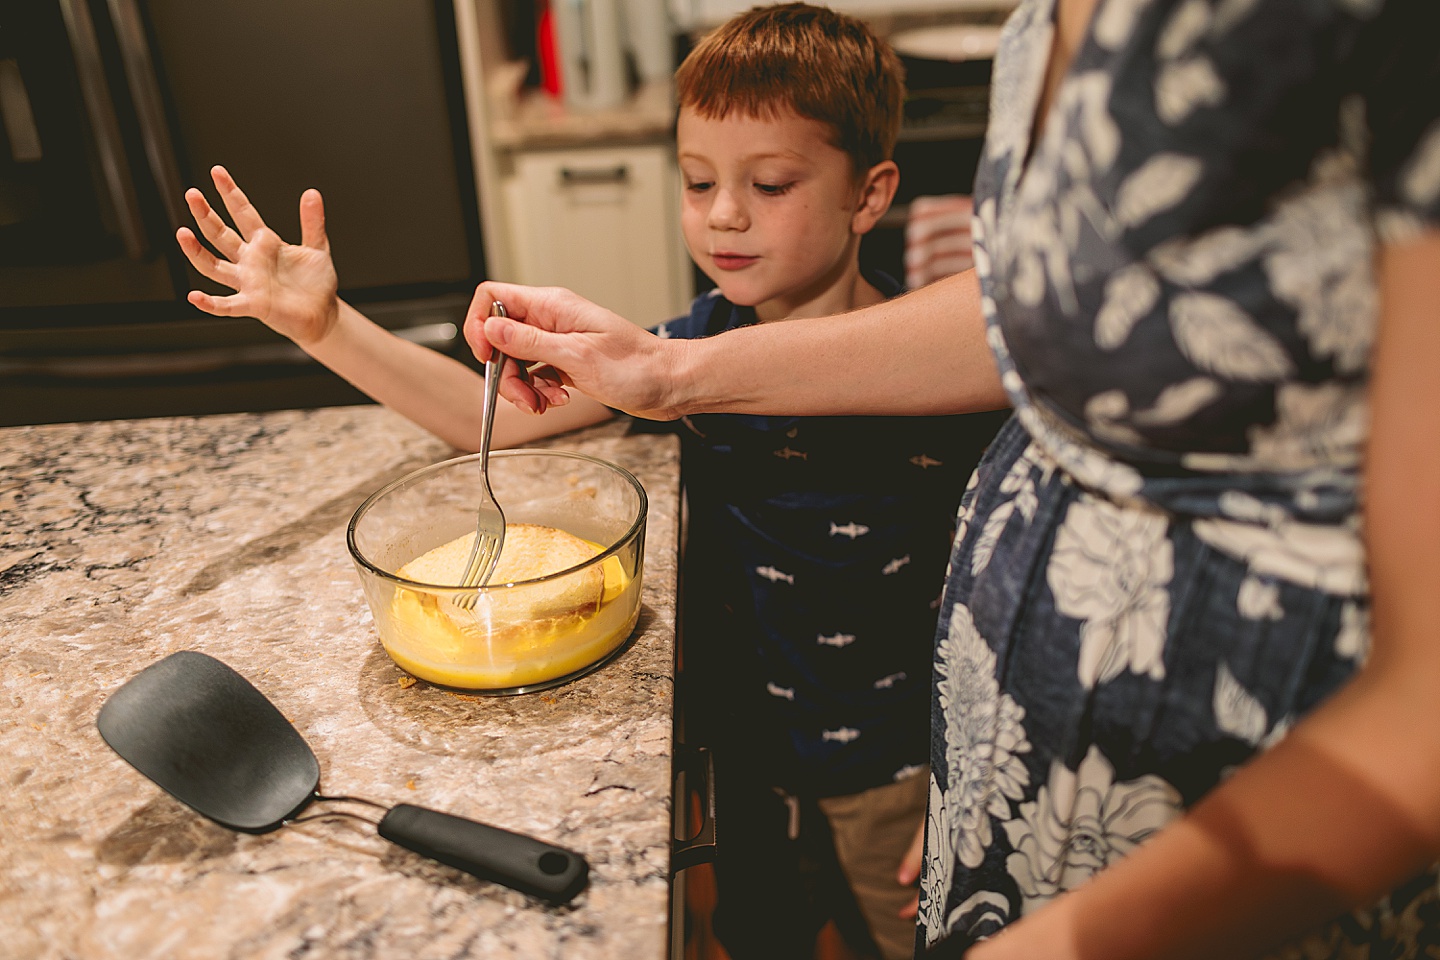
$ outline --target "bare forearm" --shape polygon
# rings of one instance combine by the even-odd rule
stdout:
[[[311,355],[366,394],[460,449],[471,449],[478,443],[480,394],[483,380],[475,371],[442,353],[400,338],[370,321],[342,300],[336,324],[324,339],[305,346]]]
[[[339,320],[325,339],[306,347],[310,354],[365,393],[461,450],[475,450],[479,444],[483,377],[469,367],[441,353],[399,337],[373,323],[348,304],[341,302]],[[613,415],[605,406],[578,395],[570,404],[550,409],[542,415],[529,414],[507,403],[497,406],[492,446],[503,448],[600,422]]]
[[[931,415],[998,409],[1008,405],[985,336],[978,283],[971,270],[930,285],[905,296],[841,316],[751,326],[712,338],[671,344],[676,364],[671,380],[676,386],[673,408],[676,413],[719,412],[802,415]]]
[[[1350,907],[1365,905],[1440,855],[1430,804],[1438,802],[1436,776],[1440,747],[1433,736],[1397,738],[1396,730],[1413,730],[1415,722],[1435,723],[1403,705],[1407,698],[1380,679],[1365,678],[1353,684],[1266,755],[1250,763],[1191,812],[1126,859],[1013,929],[1016,941],[1006,944],[1007,935],[974,951],[975,958],[1037,956],[1028,946],[1056,937],[1071,941],[1067,955],[1084,960],[1243,958],[1257,956],[1285,940],[1307,932]]]

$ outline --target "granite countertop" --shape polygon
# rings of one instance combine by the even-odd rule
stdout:
[[[516,697],[474,697],[408,680],[383,652],[345,548],[345,525],[360,500],[392,478],[454,454],[447,446],[382,407],[317,410],[0,429],[0,678],[4,699],[0,723],[0,955],[31,958],[217,958],[664,957],[667,947],[678,470],[673,437],[635,434],[618,421],[543,443],[620,463],[641,478],[650,498],[642,614],[632,645],[604,667],[564,687]],[[212,654],[248,677],[294,724],[319,757],[322,792],[426,806],[541,837],[584,854],[591,864],[591,886],[569,905],[557,908],[430,861],[384,841],[366,824],[336,819],[293,825],[262,835],[235,834],[203,819],[156,788],[110,750],[96,732],[95,717],[106,697],[143,667],[185,648]]]

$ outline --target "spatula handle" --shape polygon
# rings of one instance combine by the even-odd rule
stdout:
[[[399,804],[389,810],[378,825],[379,836],[415,852],[483,879],[490,880],[556,904],[568,902],[586,886],[589,865],[581,855],[536,839],[472,820],[408,804]]]

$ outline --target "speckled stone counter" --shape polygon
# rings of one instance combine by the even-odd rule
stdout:
[[[642,614],[632,642],[614,661],[568,685],[519,697],[477,698],[407,680],[382,651],[344,543],[346,522],[366,495],[402,473],[454,455],[446,446],[385,409],[356,408],[0,429],[0,958],[95,958],[662,958],[667,947],[678,468],[673,437],[629,433],[619,421],[546,442],[620,463],[641,478],[650,498]],[[141,777],[104,744],[93,722],[106,697],[141,668],[185,648],[212,654],[248,677],[296,726],[320,759],[322,792],[426,806],[524,832],[582,852],[591,863],[591,886],[567,907],[556,908],[420,857],[380,839],[369,825],[338,819],[292,825],[264,835],[234,834],[199,817]]]

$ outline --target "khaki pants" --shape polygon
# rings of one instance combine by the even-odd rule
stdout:
[[[830,824],[836,854],[873,937],[885,960],[900,960],[913,957],[916,931],[915,918],[899,918],[899,910],[914,898],[917,889],[899,884],[895,878],[901,861],[926,815],[929,782],[928,767],[903,780],[851,795],[820,799],[819,806]]]
[[[717,850],[715,869],[717,899],[712,919],[714,932],[732,960],[807,960],[814,955],[817,933],[831,920],[850,949],[859,956],[899,960],[913,956],[915,919],[901,919],[897,913],[915,895],[914,887],[902,887],[896,880],[899,864],[925,817],[929,782],[928,767],[904,780],[854,794],[822,799],[788,796],[754,775],[746,750],[714,750],[715,767]]]

